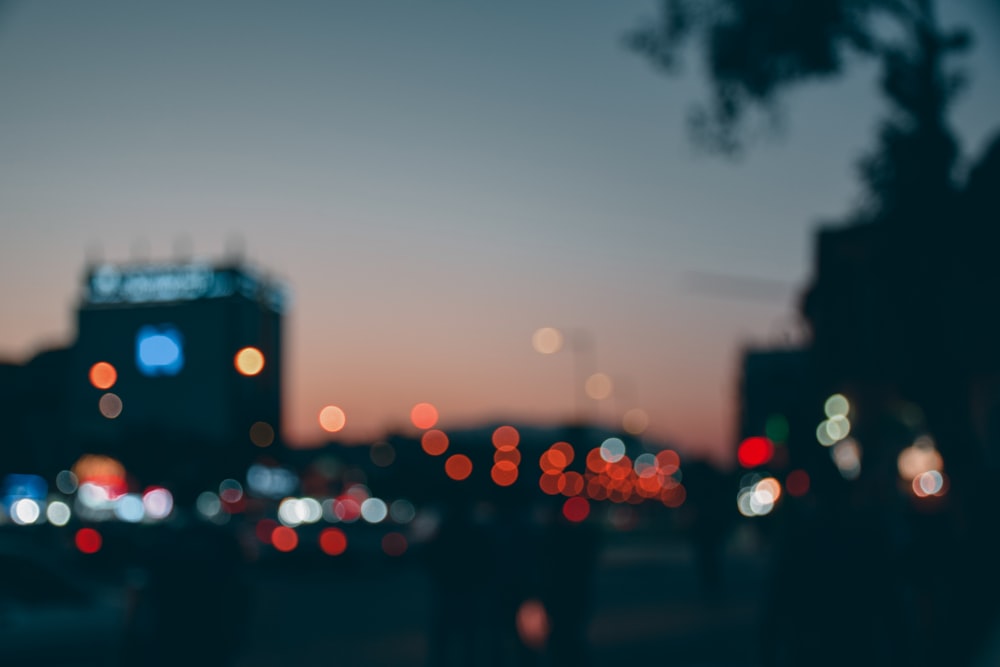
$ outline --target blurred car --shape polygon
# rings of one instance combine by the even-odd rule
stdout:
[[[0,539],[0,665],[41,665],[118,667],[124,664],[133,631],[132,617],[136,592],[131,586],[101,582],[77,570],[69,554],[42,548],[34,544]]]

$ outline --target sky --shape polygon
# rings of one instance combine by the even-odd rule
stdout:
[[[575,413],[578,372],[606,372],[616,387],[610,399],[586,402],[589,417],[612,426],[632,407],[647,411],[649,443],[673,444],[686,454],[728,461],[735,445],[740,356],[746,346],[777,346],[804,340],[797,300],[810,279],[815,229],[843,218],[860,197],[854,164],[872,142],[883,105],[872,66],[859,66],[843,79],[793,91],[785,98],[783,129],[735,161],[704,154],[691,140],[684,118],[707,91],[692,53],[680,75],[667,78],[624,46],[624,34],[655,15],[655,1],[507,0],[501,3],[385,0],[164,2],[51,0],[0,5],[0,360],[25,361],[39,350],[72,342],[81,281],[88,259],[171,261],[189,255],[215,262],[235,251],[288,287],[292,297],[285,321],[284,432],[289,442],[306,446],[326,439],[316,417],[325,404],[340,405],[348,418],[341,439],[362,442],[405,424],[414,403],[433,402],[446,429],[497,421],[555,423]],[[974,159],[1000,124],[1000,15],[986,0],[939,3],[946,19],[971,23],[981,38],[966,64],[973,82],[952,116],[965,152]],[[592,342],[593,364],[568,348],[547,356],[532,349],[532,333],[547,325]]]

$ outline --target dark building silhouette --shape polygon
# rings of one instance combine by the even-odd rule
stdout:
[[[91,266],[86,269],[77,311],[77,338],[69,349],[45,352],[22,366],[0,367],[0,391],[5,400],[4,422],[9,432],[18,434],[5,449],[5,464],[46,474],[69,466],[84,452],[114,455],[140,483],[168,483],[182,496],[225,476],[241,475],[260,448],[281,441],[282,318],[283,294],[280,285],[247,266],[191,262]],[[242,369],[236,359],[239,351],[253,347]]]

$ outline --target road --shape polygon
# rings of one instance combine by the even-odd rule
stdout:
[[[765,585],[763,560],[738,539],[730,542],[725,562],[723,592],[713,601],[700,595],[693,549],[680,540],[655,542],[623,535],[608,543],[600,555],[595,574],[595,603],[587,635],[587,651],[592,665],[659,664],[695,667],[755,667],[757,630]],[[274,665],[378,667],[424,667],[428,648],[427,630],[431,596],[430,583],[421,569],[403,560],[360,568],[332,565],[328,568],[261,569],[254,578],[253,622],[235,667],[270,667]]]

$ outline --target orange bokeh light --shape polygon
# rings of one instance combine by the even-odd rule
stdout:
[[[321,409],[318,417],[321,428],[328,432],[334,433],[343,429],[346,423],[346,415],[342,409],[333,405],[328,405]]]
[[[558,495],[560,482],[563,475],[563,473],[556,471],[543,473],[539,480],[539,486],[542,491],[548,495]]]
[[[586,458],[586,463],[587,469],[595,473],[601,473],[607,471],[609,464],[602,458],[600,448],[594,448],[589,451]]]
[[[516,449],[513,448],[509,449],[499,449],[494,452],[494,462],[497,463],[504,461],[509,462],[516,466],[520,464],[521,460],[521,453]]]
[[[679,469],[680,463],[680,458],[676,451],[668,449],[664,449],[656,454],[656,459],[659,470],[662,474],[671,475]]]
[[[581,494],[584,488],[584,479],[578,472],[568,472],[560,477],[559,491],[566,496],[575,496]]]
[[[237,352],[234,358],[234,365],[239,373],[246,376],[253,376],[257,375],[263,370],[265,362],[263,353],[258,349],[254,347],[244,347]]]
[[[539,461],[539,465],[542,470],[546,472],[555,471],[560,471],[564,469],[566,465],[566,457],[561,451],[549,449],[542,453]]]
[[[449,478],[458,481],[468,478],[472,471],[472,463],[468,456],[457,454],[448,458],[445,463],[445,471]]]
[[[508,449],[517,447],[520,440],[520,435],[515,427],[507,425],[496,428],[492,435],[492,443],[498,449]]]
[[[449,438],[442,430],[433,429],[425,432],[421,438],[421,445],[423,450],[429,455],[436,456],[443,454],[448,449],[449,443]]]
[[[419,429],[430,429],[437,423],[439,416],[438,411],[435,406],[429,403],[418,403],[411,408],[410,418],[413,425]]]
[[[666,488],[661,491],[661,500],[666,507],[676,508],[681,506],[686,501],[686,488],[682,485],[678,484],[677,486],[670,488]]]
[[[575,457],[575,452],[573,446],[567,442],[555,442],[549,449],[552,451],[560,452],[563,456],[565,460],[565,466],[563,467],[570,465],[573,461]]]
[[[298,545],[299,540],[298,535],[295,530],[287,526],[278,526],[271,532],[271,542],[273,547],[277,550],[283,552],[289,552],[294,550]]]
[[[101,362],[94,363],[89,372],[89,381],[95,388],[105,390],[110,388],[117,382],[117,372],[114,366],[107,362]]]
[[[499,461],[491,468],[491,479],[499,486],[509,486],[515,483],[518,477],[518,469],[516,465],[509,461]]]

